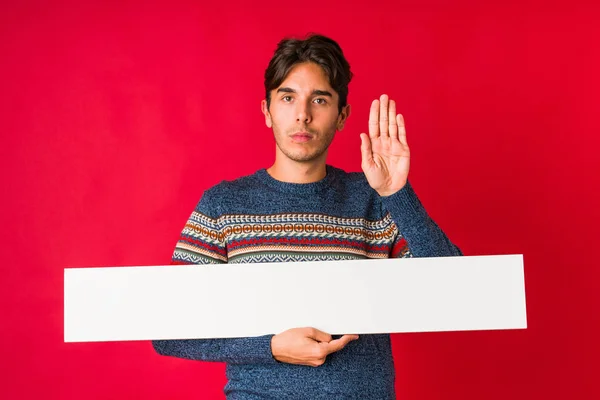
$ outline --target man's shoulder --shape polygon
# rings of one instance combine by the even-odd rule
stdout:
[[[252,190],[256,190],[257,179],[255,178],[256,172],[252,174],[239,177],[232,180],[224,180],[206,190],[203,196],[205,196],[212,200],[220,200],[234,196],[238,196],[245,191]]]
[[[224,180],[217,184],[209,188],[204,190],[199,201],[196,206],[195,211],[213,218],[217,218],[222,215],[243,213],[249,203],[248,199],[256,197],[255,192],[260,190],[257,184],[257,180],[252,177],[256,174],[242,176],[232,180]]]

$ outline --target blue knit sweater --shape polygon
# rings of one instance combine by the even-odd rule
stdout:
[[[371,188],[362,173],[348,173],[328,165],[326,177],[318,182],[306,184],[285,183],[274,179],[263,169],[251,175],[229,182],[223,182],[205,192],[184,228],[173,255],[173,264],[189,264],[332,260],[399,257],[428,257],[461,255],[460,251],[446,236],[428,215],[409,184],[391,196],[381,197]],[[339,352],[329,355],[322,366],[312,367],[280,363],[273,358],[270,345],[272,335],[248,338],[187,340],[153,340],[154,347],[159,354],[197,360],[227,362],[227,383],[224,390],[228,399],[394,399],[394,369],[389,334],[376,335],[362,335]]]

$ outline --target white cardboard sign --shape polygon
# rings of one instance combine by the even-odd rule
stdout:
[[[64,272],[64,342],[244,337],[279,333],[290,328],[310,326],[332,334],[517,329],[527,328],[523,262],[522,254],[498,256],[479,256],[277,263],[131,267],[67,268]]]

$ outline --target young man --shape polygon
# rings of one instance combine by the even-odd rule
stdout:
[[[369,134],[361,134],[362,173],[347,173],[326,164],[327,150],[337,130],[342,130],[351,110],[347,103],[348,85],[352,76],[349,65],[337,43],[321,35],[313,35],[304,40],[281,40],[265,74],[266,99],[261,102],[267,128],[272,128],[276,143],[276,158],[271,167],[230,182],[223,182],[205,192],[183,231],[173,256],[173,263],[188,264],[329,260],[368,258],[451,256],[462,255],[427,214],[407,181],[410,155],[402,116],[396,113],[395,102],[384,95],[370,105]],[[394,369],[389,335],[344,335],[338,338],[310,327],[297,327],[278,334],[259,337],[227,339],[153,341],[154,347],[161,354],[198,360],[226,362],[228,382],[224,390],[228,399],[328,399],[348,398],[381,400],[394,398]],[[290,282],[290,295],[316,295],[306,288],[297,288]]]

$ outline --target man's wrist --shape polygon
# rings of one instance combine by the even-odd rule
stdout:
[[[394,190],[376,190],[380,197],[388,197],[393,195],[399,192],[406,187],[406,183],[399,188],[400,189]]]
[[[394,192],[389,192],[381,191],[377,191],[377,193],[378,193],[380,197],[388,197],[396,193],[398,191]]]
[[[273,359],[274,360],[278,362],[280,361],[278,360],[277,360],[274,349],[275,349],[274,344],[275,339],[276,341],[276,335],[274,335],[271,337],[270,344],[271,355]]]

